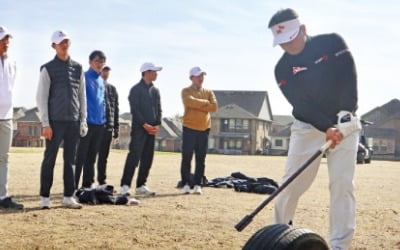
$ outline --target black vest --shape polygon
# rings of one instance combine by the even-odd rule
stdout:
[[[80,110],[79,89],[81,84],[82,66],[69,58],[67,61],[62,61],[56,56],[53,60],[45,64],[41,68],[45,67],[49,75],[51,83],[50,84],[48,106],[49,121],[80,121]]]

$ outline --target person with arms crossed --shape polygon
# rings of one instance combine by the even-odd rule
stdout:
[[[85,85],[83,75],[82,65],[71,59],[69,52],[71,41],[68,35],[62,29],[54,32],[51,38],[52,44],[52,48],[56,50],[56,55],[53,60],[41,66],[39,82],[36,99],[41,123],[43,128],[42,134],[46,140],[46,146],[41,167],[40,180],[40,197],[41,195],[40,207],[44,209],[50,208],[50,192],[53,182],[54,168],[59,146],[63,141],[63,148],[64,168],[63,172],[64,186],[64,192],[63,205],[69,208],[80,208],[83,206],[75,200],[73,196],[75,191],[74,178],[74,165],[79,136],[85,136],[87,132],[86,115],[86,100]]]
[[[106,115],[106,124],[105,129],[102,136],[98,157],[97,166],[97,179],[100,186],[106,184],[106,176],[107,160],[109,153],[112,138],[117,139],[119,134],[119,109],[118,94],[116,89],[113,85],[108,82],[109,74],[111,68],[108,66],[103,66],[101,73],[101,77],[103,78],[105,85],[105,93]]]
[[[8,53],[9,44],[12,36],[6,27],[0,25],[0,100],[0,208],[18,210],[23,209],[23,205],[16,202],[8,195],[8,177],[9,153],[12,142],[13,128],[13,122],[12,118],[13,114],[13,104],[12,99],[13,90],[16,74],[16,63],[9,58]]]
[[[130,91],[129,98],[130,108],[132,117],[131,140],[129,147],[129,151],[126,160],[121,181],[121,195],[128,195],[135,169],[140,161],[139,171],[136,184],[136,195],[155,195],[155,192],[151,190],[145,185],[151,168],[154,154],[155,136],[158,132],[161,124],[162,115],[160,93],[153,83],[157,78],[157,72],[163,69],[156,66],[152,63],[146,62],[141,66],[140,71],[142,75],[140,82],[133,86]]]
[[[194,194],[202,194],[201,183],[205,170],[205,162],[208,146],[208,138],[211,125],[211,121],[210,112],[215,112],[217,109],[217,102],[213,91],[203,88],[202,86],[206,73],[199,67],[193,67],[189,72],[189,77],[192,85],[182,90],[182,99],[184,107],[183,123],[182,144],[181,176],[182,180],[181,182],[183,186],[182,192],[185,194],[189,194],[190,190],[190,174],[192,157],[195,152]]]

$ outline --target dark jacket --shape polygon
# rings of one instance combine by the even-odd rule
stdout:
[[[136,128],[141,127],[146,123],[153,126],[157,125],[161,125],[161,118],[162,114],[160,96],[159,90],[152,84],[146,84],[143,79],[131,88],[129,96],[129,100],[132,117],[132,128]]]
[[[107,82],[105,86],[106,106],[106,128],[109,130],[114,130],[114,133],[118,134],[119,130],[119,107],[118,94],[116,88],[112,85],[108,83]]]
[[[338,34],[327,34],[313,37],[309,37],[302,52],[296,55],[284,54],[277,64],[275,71],[276,80],[282,92],[293,107],[293,116],[297,119],[310,124],[319,130],[324,132],[330,127],[334,126],[337,122],[337,113],[342,110],[354,113],[357,108],[357,77],[355,65],[352,55],[343,39]]]
[[[41,66],[41,71],[44,66],[47,71],[51,80],[51,83],[49,91],[48,110],[49,121],[80,121],[80,109],[79,90],[81,82],[82,68],[81,64],[69,58],[67,61],[62,61],[56,56],[53,60]]]

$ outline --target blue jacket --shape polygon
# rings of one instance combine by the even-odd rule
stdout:
[[[105,85],[104,80],[100,77],[100,73],[97,72],[90,68],[85,73],[86,94],[87,98],[87,123],[95,125],[102,125],[106,123],[106,119],[105,96]]]

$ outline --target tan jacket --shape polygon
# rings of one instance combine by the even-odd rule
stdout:
[[[194,130],[203,131],[209,129],[211,126],[211,121],[210,112],[215,112],[218,106],[217,101],[213,92],[213,91],[202,88],[197,90],[191,87],[187,87],[182,90],[182,100],[184,105],[183,126]]]

